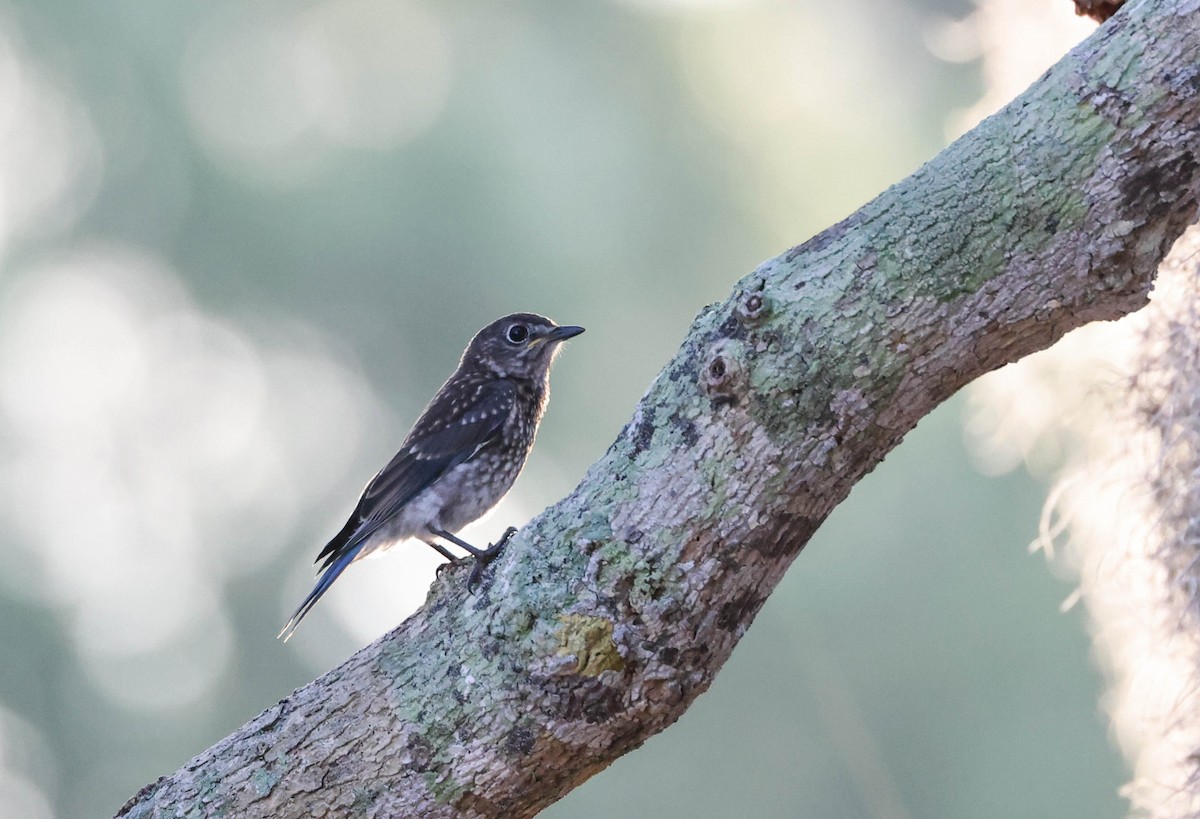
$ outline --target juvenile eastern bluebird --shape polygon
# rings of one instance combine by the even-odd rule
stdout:
[[[440,538],[465,550],[476,560],[467,585],[471,592],[487,563],[499,553],[516,529],[510,527],[496,543],[480,550],[453,534],[483,515],[505,496],[523,467],[547,403],[549,370],[561,343],[585,331],[581,326],[558,326],[550,319],[531,313],[515,313],[492,322],[477,333],[464,352],[458,366],[424,410],[392,460],[368,483],[348,521],[316,558],[322,562],[320,579],[278,635],[286,640],[317,601],[351,562],[408,538],[419,538],[453,563],[460,560],[435,539]]]

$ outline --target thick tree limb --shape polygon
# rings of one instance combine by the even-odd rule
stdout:
[[[657,378],[621,436],[572,493],[515,537],[479,596],[467,597],[461,572],[434,583],[425,607],[393,632],[271,708],[176,772],[143,790],[122,809],[120,816],[319,816],[524,817],[532,815],[671,723],[704,691],[792,560],[835,505],[930,410],[974,377],[1049,344],[1076,325],[1126,314],[1144,304],[1157,263],[1196,213],[1200,140],[1200,0],[1147,0],[1130,4],[1017,100],[848,219],[759,268],[736,285],[729,300],[703,310],[678,354]]]

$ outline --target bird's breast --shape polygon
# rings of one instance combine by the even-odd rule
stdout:
[[[481,517],[496,505],[507,493],[520,473],[524,460],[524,454],[514,458],[515,453],[506,453],[497,448],[487,447],[471,460],[452,469],[428,491],[435,492],[443,502],[439,514],[441,528],[456,531]]]

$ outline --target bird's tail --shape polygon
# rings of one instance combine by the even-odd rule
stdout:
[[[345,569],[359,554],[362,547],[361,543],[343,554],[328,562],[316,584],[276,637],[286,642],[290,638],[304,617]]]

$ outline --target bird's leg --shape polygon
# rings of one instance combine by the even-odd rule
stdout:
[[[513,527],[508,527],[503,534],[494,544],[490,544],[486,549],[479,549],[461,539],[447,531],[430,527],[432,533],[467,551],[476,561],[468,580],[467,587],[469,593],[473,593],[475,586],[482,577],[482,573],[488,564],[498,556],[517,529]]]
[[[442,545],[433,541],[423,541],[429,546],[437,551],[451,563],[456,564],[461,560]]]
[[[473,557],[477,559],[488,560],[497,556],[507,543],[511,536],[517,532],[516,527],[509,527],[497,542],[489,545],[486,549],[480,549],[466,542],[448,531],[431,527],[431,533],[465,550]],[[445,551],[439,548],[445,555]]]
[[[436,576],[440,576],[441,572],[447,568],[459,565],[465,558],[460,558],[452,553],[445,547],[433,540],[423,540],[424,543],[434,549],[446,558],[447,562],[438,565],[435,571]]]

